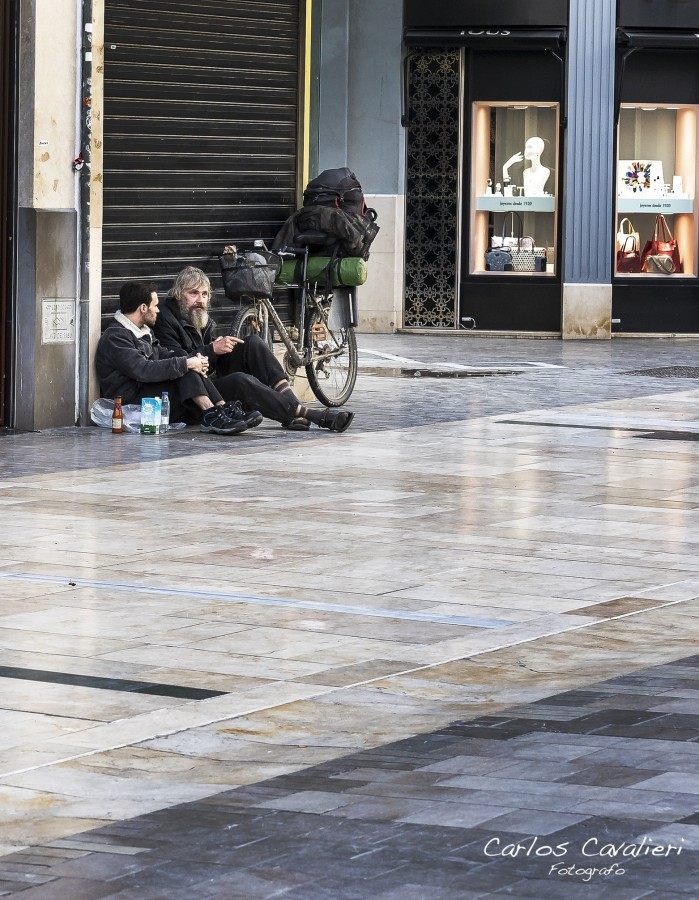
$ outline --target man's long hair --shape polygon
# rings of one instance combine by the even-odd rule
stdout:
[[[174,297],[177,301],[181,300],[184,291],[198,287],[205,287],[211,298],[211,284],[207,275],[199,268],[192,266],[187,266],[177,275],[174,282],[168,293],[168,297]]]
[[[204,289],[208,291],[210,303],[211,295],[211,286],[209,278],[201,269],[191,266],[186,266],[177,276],[167,296],[173,298],[177,303],[182,318],[201,332],[209,322],[208,301],[205,308],[188,308],[183,292],[196,288]]]

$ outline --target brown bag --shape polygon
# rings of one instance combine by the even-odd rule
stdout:
[[[641,273],[641,258],[637,239],[633,234],[629,234],[625,239],[622,247],[617,251],[616,258],[616,274]]]
[[[668,274],[682,271],[679,249],[677,243],[672,234],[663,215],[657,215],[652,240],[647,242],[644,248],[641,259],[643,272],[650,273],[658,273],[662,271]],[[662,256],[670,257],[673,265],[672,269],[668,266],[661,267],[655,262],[649,262],[649,257],[660,257]]]

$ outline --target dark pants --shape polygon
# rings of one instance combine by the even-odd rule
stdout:
[[[193,398],[199,396],[208,396],[215,405],[224,399],[210,379],[203,377],[194,371],[188,371],[185,375],[175,380],[156,383],[143,384],[134,399],[129,399],[129,403],[139,403],[145,397],[154,397],[161,396],[164,390],[168,392],[171,407],[170,418],[171,422],[184,421],[190,424],[198,422],[201,418],[202,412],[197,405],[193,402]]]
[[[265,417],[287,424],[295,417],[298,402],[292,391],[282,392],[274,389],[274,385],[288,380],[285,371],[265,342],[256,335],[245,337],[244,344],[236,346],[231,353],[222,355],[217,359],[216,372],[213,377],[213,384],[225,401],[239,400],[245,411],[257,410]]]

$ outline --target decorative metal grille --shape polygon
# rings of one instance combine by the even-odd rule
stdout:
[[[408,83],[407,186],[406,221],[406,278],[404,323],[406,327],[454,327],[456,322],[458,209],[460,90],[460,52],[456,48],[415,51],[411,57]]]

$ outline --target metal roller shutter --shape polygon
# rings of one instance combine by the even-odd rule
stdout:
[[[299,45],[299,0],[107,0],[105,14],[104,218],[103,237],[103,317],[109,318],[118,306],[118,288],[127,279],[149,279],[166,291],[177,272],[187,264],[198,265],[211,276],[220,306],[222,298],[217,257],[225,243],[243,243],[261,237],[270,242],[281,224],[296,207],[298,147]],[[216,320],[225,322],[231,309],[225,306],[217,311]]]

